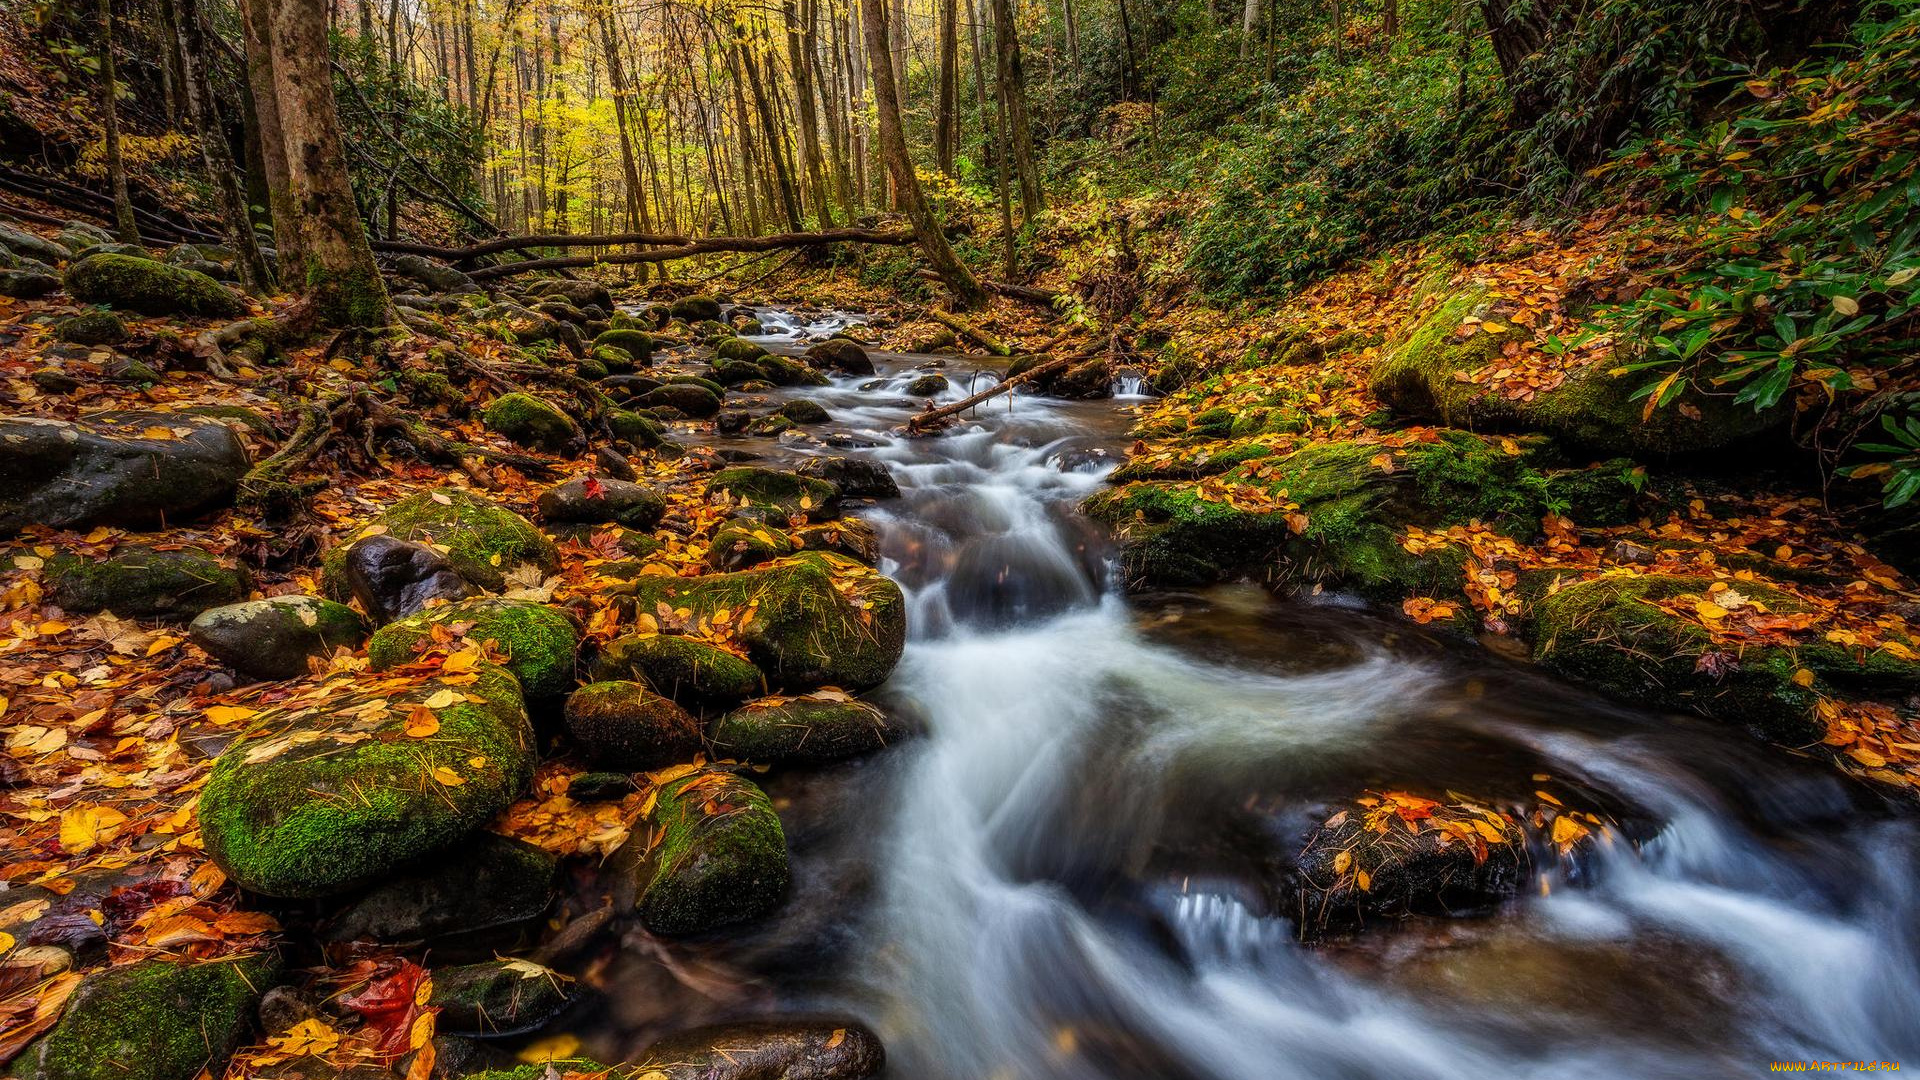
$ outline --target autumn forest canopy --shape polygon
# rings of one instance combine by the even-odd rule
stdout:
[[[1920,578],[1920,0],[4,0],[0,42],[0,1075],[21,1080],[761,1080],[1730,1074],[1836,1061],[1882,1070],[1919,1054]]]

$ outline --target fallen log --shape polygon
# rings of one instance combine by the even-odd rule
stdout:
[[[973,324],[937,309],[929,308],[926,313],[928,317],[983,347],[991,354],[999,356],[1011,356],[1014,350],[1007,344],[988,332]]]
[[[912,417],[907,426],[910,433],[922,432],[926,426],[964,411],[999,394],[1008,392],[1020,385],[1066,369],[1077,357],[1065,357],[1040,364],[1018,375],[1003,380],[992,387],[951,404],[919,413]]]
[[[980,284],[990,293],[1052,309],[1055,303],[1062,294],[1056,291],[989,280],[981,279]],[[932,270],[923,269],[918,272],[917,277],[934,282],[940,282],[939,275]]]
[[[548,234],[499,237],[456,248],[402,241],[375,241],[372,245],[375,252],[420,255],[454,264],[467,263],[487,255],[515,249],[587,247],[641,247],[653,249],[644,251],[612,251],[595,255],[531,259],[472,271],[473,278],[484,279],[540,270],[610,264],[662,262],[700,254],[720,252],[756,252],[839,243],[862,243],[903,247],[914,242],[911,232],[856,228],[843,228],[808,232],[794,232],[746,237],[723,236],[699,238],[676,234],[636,233],[590,235],[578,234]]]

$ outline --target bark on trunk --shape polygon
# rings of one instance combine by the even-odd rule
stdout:
[[[957,108],[958,86],[958,0],[941,0],[939,36],[939,81],[937,103],[935,140],[936,160],[941,171],[950,176],[954,174],[958,139]]]
[[[998,90],[1006,120],[1007,132],[1016,168],[1024,221],[1032,221],[1044,208],[1044,198],[1035,165],[1035,154],[1025,94],[1023,70],[1011,0],[990,0],[994,12]]]
[[[209,35],[198,0],[175,0],[172,9],[178,23],[175,32],[183,59],[182,80],[208,179],[214,188],[230,246],[235,250],[242,287],[251,293],[265,292],[272,287],[272,276],[261,254],[221,118],[215,102],[207,68]]]
[[[114,59],[114,20],[110,0],[98,0],[97,9],[98,32],[100,36],[100,94],[106,167],[114,211],[115,235],[121,243],[140,244],[140,235],[131,200],[121,147],[118,122],[116,65]]]

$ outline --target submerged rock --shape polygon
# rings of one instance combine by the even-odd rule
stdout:
[[[666,935],[694,934],[761,917],[784,901],[789,882],[788,854],[780,823],[764,793],[749,780],[719,768],[697,769],[660,786],[653,809],[613,858],[622,879],[620,900],[633,906],[649,932]]]
[[[1298,860],[1299,895],[1295,909],[1307,936],[1330,924],[1339,925],[1373,916],[1393,918],[1411,914],[1451,915],[1480,912],[1514,894],[1530,866],[1524,833],[1510,817],[1496,810],[1466,802],[1450,803],[1399,792],[1364,796],[1326,818],[1308,838]]]
[[[864,1025],[848,1018],[774,1019],[706,1026],[671,1035],[649,1047],[633,1064],[638,1077],[657,1077],[661,1080],[859,1080],[879,1074],[885,1066],[885,1051],[878,1037]]]
[[[189,639],[223,663],[255,678],[274,680],[306,675],[310,658],[326,658],[338,647],[355,648],[366,638],[369,628],[362,615],[343,605],[311,596],[281,596],[261,600],[232,604],[203,611],[189,626]]]
[[[150,259],[102,252],[78,261],[67,269],[63,283],[75,299],[150,315],[238,318],[246,314],[246,308],[237,294],[206,274]]]
[[[769,764],[824,764],[883,749],[895,734],[884,711],[867,703],[849,699],[846,695],[827,692],[808,697],[752,702],[721,717],[712,730],[711,741],[715,756]]]
[[[53,1030],[9,1066],[8,1075],[27,1080],[192,1080],[206,1069],[219,1076],[232,1052],[246,1040],[257,1001],[278,974],[274,960],[258,957],[237,961],[177,963],[155,958],[90,974],[74,991]]]
[[[645,576],[625,585],[623,601],[631,611],[655,612],[661,604],[670,612],[684,607],[708,621],[719,611],[729,611],[735,637],[746,649],[749,658],[779,689],[802,692],[829,685],[855,691],[882,683],[902,655],[906,631],[905,602],[897,584],[852,559],[824,552],[804,552],[751,570],[691,578]]]
[[[628,681],[643,683],[656,693],[689,708],[726,708],[763,692],[764,676],[752,663],[716,646],[684,636],[664,634],[637,634],[616,639],[604,646],[590,668],[595,682]]]
[[[474,595],[478,590],[456,572],[447,558],[425,544],[403,541],[382,533],[362,538],[348,545],[338,565],[338,577],[343,580],[348,593],[360,602],[376,624],[383,624],[423,609],[430,600],[456,601]]]
[[[352,677],[337,676],[252,719],[248,731],[216,760],[200,798],[200,819],[206,851],[237,885],[256,892],[289,899],[341,893],[450,848],[502,810],[524,789],[532,774],[533,738],[517,680],[504,669],[484,663],[471,672],[414,679],[369,680],[361,686]],[[430,734],[408,735],[416,707],[434,717]]]
[[[217,420],[176,413],[125,411],[92,413],[73,421],[32,418],[0,418],[0,532],[12,533],[31,523],[62,529],[101,524],[139,528],[183,523],[202,511],[230,503],[239,481],[251,465],[245,446],[231,428]]]
[[[373,520],[356,536],[383,535],[406,541],[425,542],[444,549],[447,562],[463,579],[484,590],[497,591],[504,587],[507,574],[528,566],[547,576],[559,569],[559,554],[552,541],[526,519],[477,495],[458,489],[446,488],[418,492],[400,501]],[[344,571],[348,545],[341,545],[328,553],[322,567],[328,595],[338,598],[350,594]]]
[[[380,671],[411,662],[423,647],[435,640],[435,627],[444,627],[454,636],[478,643],[493,642],[530,701],[549,701],[567,693],[575,685],[574,668],[580,633],[570,618],[557,608],[535,602],[492,597],[478,597],[427,609],[382,627],[366,643],[370,669]]]
[[[701,724],[681,706],[636,681],[614,680],[591,683],[578,689],[568,699],[565,710],[566,729],[589,764],[599,768],[642,771],[690,760],[704,749]]]
[[[468,936],[530,924],[545,913],[554,896],[559,863],[552,854],[523,841],[482,831],[458,842],[439,855],[386,880],[339,911],[327,926],[325,936],[329,941],[364,941],[405,944]]]
[[[571,979],[539,964],[524,960],[500,960],[433,969],[433,991],[428,1005],[440,1009],[436,1031],[445,1034],[487,1038],[512,1036],[539,1029],[563,1012],[575,998]]]
[[[252,576],[242,567],[228,565],[199,551],[161,549],[125,544],[104,557],[64,552],[47,559],[43,572],[49,599],[68,613],[88,614],[106,611],[125,617],[187,620],[213,607],[234,603],[252,590]]]

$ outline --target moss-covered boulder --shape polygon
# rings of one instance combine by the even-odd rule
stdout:
[[[681,706],[636,681],[614,680],[583,685],[568,698],[565,711],[566,728],[583,756],[593,767],[641,772],[690,760],[704,749],[701,724]]]
[[[68,613],[89,614],[106,611],[125,617],[186,620],[206,610],[240,600],[252,589],[252,577],[243,567],[230,565],[196,550],[162,550],[140,545],[122,545],[103,557],[62,551],[47,559],[42,572],[48,598]]]
[[[734,521],[722,525],[712,536],[707,558],[708,567],[721,572],[746,569],[793,553],[796,545],[783,532],[752,521]]]
[[[595,349],[606,347],[624,351],[629,359],[628,371],[635,365],[644,366],[650,363],[655,346],[655,339],[644,330],[628,328],[616,328],[605,331],[594,338],[592,345]],[[610,371],[615,368],[609,364]]]
[[[634,449],[644,451],[657,449],[667,442],[664,426],[652,418],[630,410],[612,409],[606,413],[606,422],[609,430],[617,437]]]
[[[467,836],[439,854],[385,880],[334,913],[325,926],[324,939],[337,942],[361,941],[397,944],[489,941],[508,936],[540,919],[554,897],[559,864],[554,855],[524,841],[483,831]]]
[[[199,801],[204,849],[237,885],[270,896],[293,898],[334,895],[374,881],[453,846],[508,806],[530,781],[534,744],[518,681],[503,668],[483,663],[467,672],[381,679],[343,675],[315,684],[251,718],[247,731],[215,761]]]
[[[668,408],[692,419],[704,419],[712,416],[721,409],[721,397],[708,387],[693,383],[680,382],[662,385],[647,391],[634,400],[642,408]]]
[[[526,697],[532,701],[549,701],[565,694],[576,685],[574,676],[575,656],[580,643],[579,632],[570,618],[558,608],[536,602],[492,597],[479,597],[426,609],[380,628],[366,643],[370,667],[377,672],[411,662],[421,650],[434,642],[436,626],[472,642],[491,642],[506,657],[505,666],[519,681]]]
[[[768,353],[756,361],[765,373],[768,381],[778,386],[795,386],[804,385],[821,386],[828,385],[829,380],[825,375],[802,362],[780,354]]]
[[[780,415],[798,424],[812,424],[826,422],[832,418],[825,407],[810,399],[797,399],[786,403],[779,410]]]
[[[737,337],[730,337],[719,342],[715,347],[715,354],[718,359],[725,361],[754,361],[768,354],[767,350],[759,344],[742,340]]]
[[[1738,626],[1751,617],[1804,615],[1813,610],[1793,593],[1756,581],[1717,582],[1711,578],[1670,575],[1613,574],[1551,590],[1545,573],[1533,583],[1547,591],[1532,604],[1530,629],[1536,660],[1553,671],[1620,699],[1660,708],[1693,711],[1743,726],[1777,742],[1800,746],[1824,736],[1816,710],[1821,697],[1854,694],[1903,694],[1920,685],[1920,665],[1882,650],[1860,654],[1819,637],[1795,647],[1767,643],[1764,638],[1734,646],[1717,645],[1702,613],[1726,612],[1718,621]]]
[[[149,315],[240,318],[247,310],[238,295],[211,277],[198,272],[149,259],[103,253],[77,261],[67,269],[64,280],[68,292],[78,301],[99,304]]]
[[[269,958],[255,957],[237,960],[179,963],[153,958],[91,974],[74,990],[53,1030],[10,1065],[8,1075],[27,1080],[191,1080],[206,1070],[219,1076],[233,1050],[246,1041],[257,1002],[278,976],[278,963]]]
[[[681,635],[649,633],[620,637],[604,646],[589,669],[595,682],[621,681],[641,683],[658,694],[688,708],[727,708],[764,691],[764,674],[749,661],[709,643]]]
[[[307,675],[310,659],[327,657],[337,648],[357,648],[370,631],[365,618],[351,608],[318,597],[289,595],[220,606],[201,612],[189,626],[189,639],[222,663],[259,679],[286,679]]]
[[[10,534],[31,523],[63,529],[100,524],[142,527],[178,525],[213,507],[230,504],[239,481],[252,466],[245,446],[232,428],[218,420],[174,412],[138,410],[91,413],[71,421],[34,417],[0,418],[0,533]]]
[[[537,1030],[559,1016],[576,998],[571,978],[528,960],[496,960],[479,963],[435,968],[432,973],[433,990],[428,1005],[439,1009],[437,1033],[489,1038],[517,1035]]]
[[[1459,432],[1444,432],[1436,439],[1393,451],[1365,441],[1312,444],[1286,457],[1249,461],[1200,482],[1143,481],[1100,493],[1085,504],[1090,515],[1115,527],[1122,543],[1123,565],[1130,585],[1193,585],[1253,573],[1277,583],[1325,583],[1395,602],[1409,595],[1458,591],[1462,556],[1452,548],[1415,556],[1402,547],[1406,526],[1443,527],[1478,520],[1523,541],[1537,535],[1543,515],[1556,511],[1586,525],[1627,521],[1638,496],[1640,473],[1627,461],[1612,461],[1586,468],[1566,468],[1546,440],[1494,440]]]
[[[882,709],[830,691],[799,698],[776,698],[750,703],[719,718],[709,736],[715,756],[769,764],[824,764],[884,749],[896,734]]]
[[[0,246],[21,257],[40,261],[52,265],[66,261],[73,254],[64,244],[38,235],[25,229],[8,224],[0,223]]]
[[[630,351],[625,348],[604,344],[597,344],[591,347],[588,359],[600,365],[607,374],[628,374],[636,370],[639,364]]]
[[[1501,312],[1483,287],[1467,287],[1453,294],[1382,355],[1369,380],[1373,393],[1397,412],[1474,430],[1543,433],[1572,446],[1607,453],[1668,455],[1716,449],[1782,426],[1788,417],[1784,407],[1758,413],[1724,395],[1691,394],[1643,419],[1645,402],[1632,397],[1648,380],[1648,376],[1614,376],[1615,362],[1601,362],[1573,372],[1556,388],[1540,391],[1527,401],[1515,400],[1495,389],[1459,378],[1498,362],[1508,341],[1518,332],[1501,320]]]
[[[681,320],[689,324],[719,321],[721,314],[721,304],[712,296],[696,295],[674,300],[668,304],[666,310],[669,318]]]
[[[486,499],[459,489],[445,488],[415,493],[392,506],[350,537],[385,534],[405,541],[427,543],[442,549],[451,567],[464,579],[481,588],[494,592],[503,588],[508,573],[529,566],[548,576],[559,568],[559,554],[552,541],[528,520]],[[342,600],[351,594],[343,573],[347,544],[343,543],[328,553],[323,562],[323,579],[328,596]]]
[[[658,787],[651,811],[613,858],[622,882],[619,897],[630,902],[649,932],[666,935],[694,934],[761,917],[775,909],[785,898],[790,876],[784,831],[765,794],[749,780],[720,768],[695,769]]]
[[[877,566],[880,558],[879,538],[873,527],[861,519],[846,517],[821,524],[802,527],[793,534],[796,543],[803,549],[829,552],[845,556],[869,566]]]
[[[904,390],[907,395],[915,397],[934,397],[948,389],[950,382],[943,374],[931,373],[916,377],[908,383]]]
[[[1310,937],[1322,929],[1364,922],[1368,918],[1395,918],[1411,914],[1456,915],[1482,912],[1516,893],[1530,866],[1525,834],[1511,817],[1482,803],[1440,800],[1405,792],[1367,794],[1342,805],[1310,832],[1299,852],[1296,871],[1297,902],[1291,906],[1303,914],[1302,936]]]
[[[650,530],[660,523],[666,511],[666,499],[651,488],[637,483],[593,477],[576,477],[541,494],[537,504],[542,519],[547,522],[612,523],[639,530]]]
[[[900,496],[900,489],[886,463],[868,458],[829,456],[815,456],[804,460],[795,471],[801,475],[827,481],[835,485],[841,495],[852,498],[892,498]]]
[[[801,517],[816,521],[829,520],[839,515],[839,490],[832,482],[791,472],[757,467],[741,466],[719,471],[710,478],[706,487],[707,497],[736,505],[772,510],[790,518]]]
[[[755,664],[781,690],[802,692],[829,685],[855,691],[882,683],[903,654],[906,631],[906,605],[898,586],[871,568],[842,556],[824,552],[805,552],[749,570],[690,578],[642,576],[623,587],[622,603],[634,612],[691,612],[689,618],[713,625],[716,614],[728,613],[719,625],[727,626]]]
[[[520,446],[555,453],[563,451],[579,436],[579,428],[565,412],[549,402],[526,393],[508,393],[495,399],[485,410],[483,418],[488,427]]]
[[[110,311],[94,310],[60,320],[53,325],[54,335],[60,340],[74,344],[90,346],[119,344],[127,339],[129,333],[125,323],[119,316]]]
[[[766,371],[759,364],[743,361],[724,360],[715,364],[708,372],[708,376],[712,381],[727,387],[737,387],[766,380]]]
[[[875,373],[874,364],[859,343],[836,337],[812,346],[805,352],[806,362],[816,367],[828,368],[856,375],[870,375]]]

